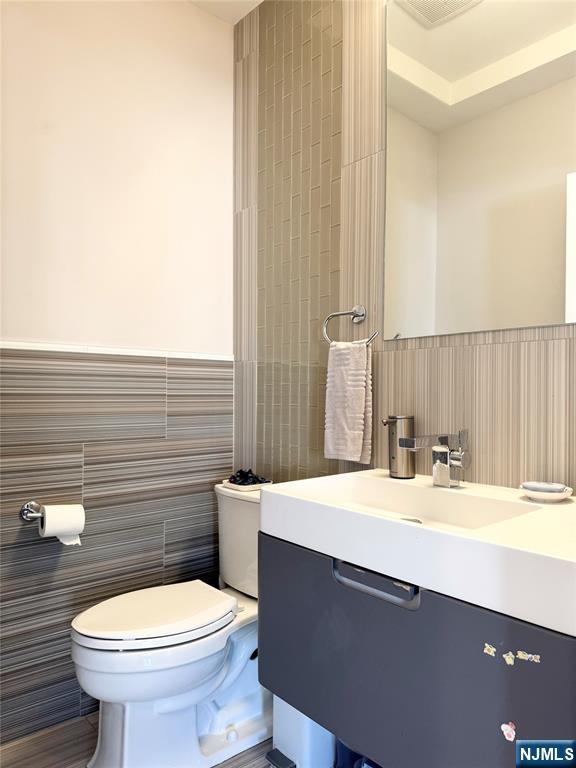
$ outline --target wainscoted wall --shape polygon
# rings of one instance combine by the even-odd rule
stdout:
[[[326,347],[321,338],[321,321],[328,312],[364,303],[369,312],[367,324],[355,327],[345,320],[330,327],[337,338],[362,338],[375,328],[383,329],[384,288],[385,158],[385,9],[380,0],[291,3],[267,0],[236,27],[236,54],[257,57],[259,68],[246,68],[242,87],[251,97],[236,101],[237,125],[241,120],[244,133],[236,133],[237,157],[247,142],[246,131],[257,124],[258,158],[258,220],[251,219],[250,259],[245,248],[235,250],[238,268],[258,267],[250,285],[258,296],[257,316],[246,323],[247,304],[237,301],[235,324],[243,323],[244,345],[254,344],[254,325],[257,329],[256,361],[250,375],[257,371],[257,408],[237,398],[236,419],[243,427],[245,455],[256,456],[258,469],[278,481],[359,467],[322,459]],[[576,483],[576,325],[392,341],[374,342],[374,465],[387,467],[387,435],[379,418],[400,411],[414,413],[419,434],[468,427],[473,463],[467,477],[473,481],[514,486],[529,477]],[[244,175],[254,176],[253,149],[236,168],[236,187],[247,184]],[[418,471],[430,473],[428,451],[418,456]],[[249,445],[256,429],[256,449]],[[341,157],[341,175],[335,169]]]
[[[70,656],[69,627],[72,616],[94,603],[125,591],[196,578],[217,582],[217,515],[213,486],[230,472],[232,464],[232,425],[233,373],[231,361],[33,351],[6,349],[1,352],[2,397],[1,524],[2,540],[2,741],[6,741],[92,710],[96,704],[81,692],[76,682]],[[81,547],[65,547],[56,540],[40,540],[34,525],[19,522],[19,507],[30,498],[42,502],[83,503],[88,517]]]

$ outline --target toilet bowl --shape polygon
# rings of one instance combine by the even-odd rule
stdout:
[[[228,580],[220,591],[198,580],[140,590],[113,597],[83,612],[72,621],[72,656],[79,682],[85,692],[100,701],[100,725],[98,745],[88,768],[209,768],[272,736],[272,696],[259,685],[257,673],[257,599],[230,586],[230,579],[257,596],[256,544],[259,521],[259,493],[246,494],[217,487],[220,511],[220,539],[234,536],[235,529],[242,528],[234,547],[223,546],[225,564],[221,570]],[[233,554],[229,562],[226,549]]]

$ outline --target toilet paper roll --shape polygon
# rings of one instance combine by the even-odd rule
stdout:
[[[66,505],[47,505],[41,507],[42,515],[39,525],[39,532],[41,537],[57,537],[64,545],[81,545],[79,534],[83,532],[85,524],[85,514],[84,507],[80,504],[70,504]]]

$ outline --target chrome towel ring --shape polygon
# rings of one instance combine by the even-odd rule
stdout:
[[[367,313],[366,308],[362,305],[355,305],[352,310],[336,312],[329,314],[325,319],[323,325],[323,336],[326,342],[329,344],[333,341],[329,336],[327,330],[329,321],[334,318],[345,316],[351,316],[353,322],[357,324],[362,322],[366,319]],[[376,330],[366,341],[367,346],[373,341],[380,332]]]

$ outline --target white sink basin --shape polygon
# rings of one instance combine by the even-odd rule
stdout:
[[[358,472],[308,480],[284,485],[287,491],[290,485],[300,498],[327,504],[336,502],[341,506],[415,523],[439,527],[474,529],[503,521],[534,511],[535,506],[520,499],[500,498],[494,494],[487,495],[484,486],[464,486],[448,489],[433,486],[431,479],[422,477],[419,482],[396,480],[384,475],[371,472]]]
[[[273,485],[261,490],[261,532],[364,568],[561,632],[576,635],[576,504],[572,498],[553,506],[526,501],[519,490],[465,483],[461,488],[447,489],[433,486],[430,476],[418,476],[412,480],[393,480],[385,470],[370,470]]]

